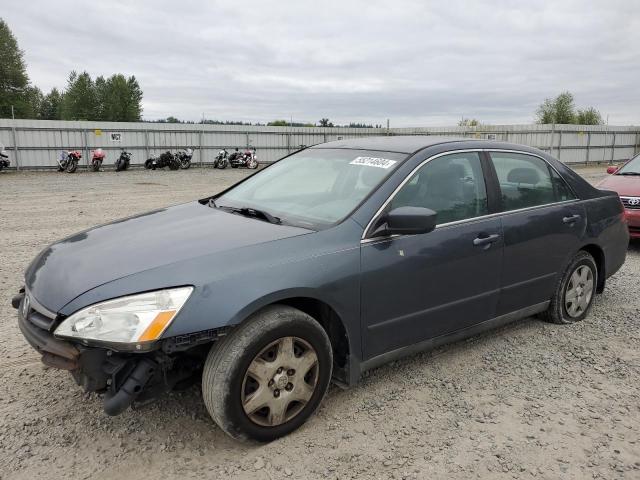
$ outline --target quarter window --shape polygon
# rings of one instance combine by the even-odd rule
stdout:
[[[501,192],[503,207],[506,211],[519,209],[548,204],[575,198],[562,178],[542,159],[524,154],[496,152],[492,152],[491,157],[496,171]]]
[[[389,209],[407,206],[425,207],[434,210],[437,214],[437,223],[440,224],[467,219],[488,214],[488,208],[486,190],[479,154],[476,152],[445,155],[430,161],[420,168],[398,192],[391,202]]]

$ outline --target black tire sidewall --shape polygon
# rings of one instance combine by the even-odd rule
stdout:
[[[223,412],[231,428],[241,436],[245,436],[261,442],[270,441],[285,435],[300,427],[316,410],[323,398],[331,378],[332,359],[328,342],[321,326],[315,327],[303,322],[297,322],[295,318],[288,318],[286,322],[276,326],[253,340],[245,350],[239,361],[232,367],[228,384],[229,388],[225,401]],[[241,390],[246,371],[257,354],[270,343],[280,338],[288,336],[298,337],[308,342],[315,350],[318,357],[319,372],[316,388],[312,397],[302,410],[294,418],[283,424],[275,427],[266,427],[258,425],[251,421],[245,413],[241,403]]]
[[[588,315],[593,304],[596,294],[598,278],[597,275],[597,268],[595,262],[591,256],[587,254],[578,257],[573,260],[566,271],[559,290],[560,301],[558,303],[558,312],[563,323],[573,323],[581,321]],[[566,310],[565,299],[566,293],[570,279],[576,269],[584,265],[588,266],[592,272],[594,284],[591,298],[584,312],[579,317],[571,317]]]

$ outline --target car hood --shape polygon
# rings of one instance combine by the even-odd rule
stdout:
[[[613,174],[602,180],[597,186],[601,189],[612,190],[616,192],[621,196],[636,196],[640,197],[640,176],[633,176],[617,175]]]
[[[145,213],[86,230],[57,242],[44,249],[34,260],[25,273],[26,287],[36,300],[51,311],[58,312],[62,307],[81,294],[98,286],[126,276],[173,263],[266,242],[287,238],[313,232],[302,228],[275,224],[226,212],[203,205],[198,201]]]

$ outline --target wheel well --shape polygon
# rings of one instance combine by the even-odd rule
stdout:
[[[348,378],[349,358],[350,348],[348,336],[342,320],[334,310],[327,304],[317,299],[305,297],[296,297],[274,302],[276,304],[287,305],[300,310],[312,317],[324,328],[330,340],[333,349],[334,367],[333,376],[338,380],[347,383]]]
[[[596,291],[598,293],[602,293],[604,289],[606,277],[605,257],[602,249],[598,245],[592,244],[584,246],[581,250],[585,251],[591,255],[594,259],[596,263],[597,269],[597,274],[598,279]]]

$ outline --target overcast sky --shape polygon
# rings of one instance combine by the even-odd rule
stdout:
[[[579,1],[550,0],[540,1],[402,1],[398,0],[334,1],[191,1],[25,1],[1,0],[0,14],[10,26],[24,52],[31,81],[45,91],[65,85],[69,70],[87,70],[93,77],[118,72],[137,77],[144,92],[144,119],[156,119],[171,115],[188,120],[210,119],[260,121],[283,119],[312,123],[325,116],[338,123],[352,122],[383,123],[390,117],[391,127],[453,125],[463,116],[476,118],[486,123],[532,123],[536,107],[543,99],[567,89],[574,93],[577,106],[595,106],[611,124],[640,124],[640,4],[639,0]]]

